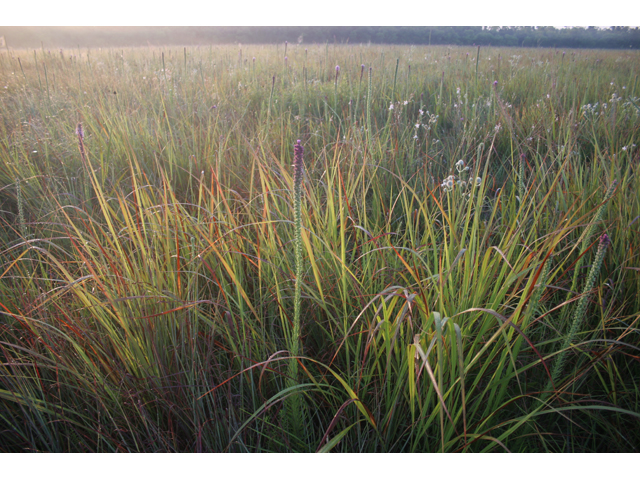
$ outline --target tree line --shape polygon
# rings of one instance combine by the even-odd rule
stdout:
[[[487,27],[471,26],[447,27],[400,27],[364,26],[358,27],[336,26],[296,27],[292,26],[224,27],[0,27],[0,37],[4,37],[7,46],[11,48],[37,48],[110,47],[176,45],[199,45],[236,43],[253,44],[296,43],[358,43],[433,45],[469,45],[527,47],[628,49],[640,49],[640,28],[617,26],[604,28],[591,26],[568,28],[542,27]]]

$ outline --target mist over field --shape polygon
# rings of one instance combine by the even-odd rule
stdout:
[[[597,27],[548,27],[470,26],[444,27],[439,26],[401,27],[379,26],[240,26],[194,27],[50,27],[0,27],[0,34],[11,48],[43,48],[47,49],[70,48],[99,48],[141,46],[172,46],[222,44],[282,44],[286,42],[312,44],[317,43],[358,44],[363,43],[419,45],[450,45],[526,47],[640,49],[640,28],[625,26]]]

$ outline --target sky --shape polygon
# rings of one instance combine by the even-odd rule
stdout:
[[[640,8],[629,8],[633,1],[621,0],[594,1],[558,0],[521,1],[497,0],[405,0],[386,2],[382,0],[235,0],[177,0],[171,1],[110,0],[106,2],[92,2],[85,0],[28,0],[21,2],[5,0],[0,21],[2,25],[61,26],[105,26],[109,25],[150,26],[225,25],[229,26],[248,25],[350,25],[537,25],[569,26],[604,25],[640,25]]]

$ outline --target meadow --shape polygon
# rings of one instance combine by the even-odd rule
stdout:
[[[475,47],[281,44],[119,49],[5,50],[0,59],[0,452],[637,452],[640,448],[640,171],[640,54],[636,51],[573,50]]]

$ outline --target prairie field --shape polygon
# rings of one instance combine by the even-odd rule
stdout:
[[[113,49],[4,50],[0,60],[0,452],[638,452],[640,448],[640,55],[638,51],[312,44],[285,44]]]

